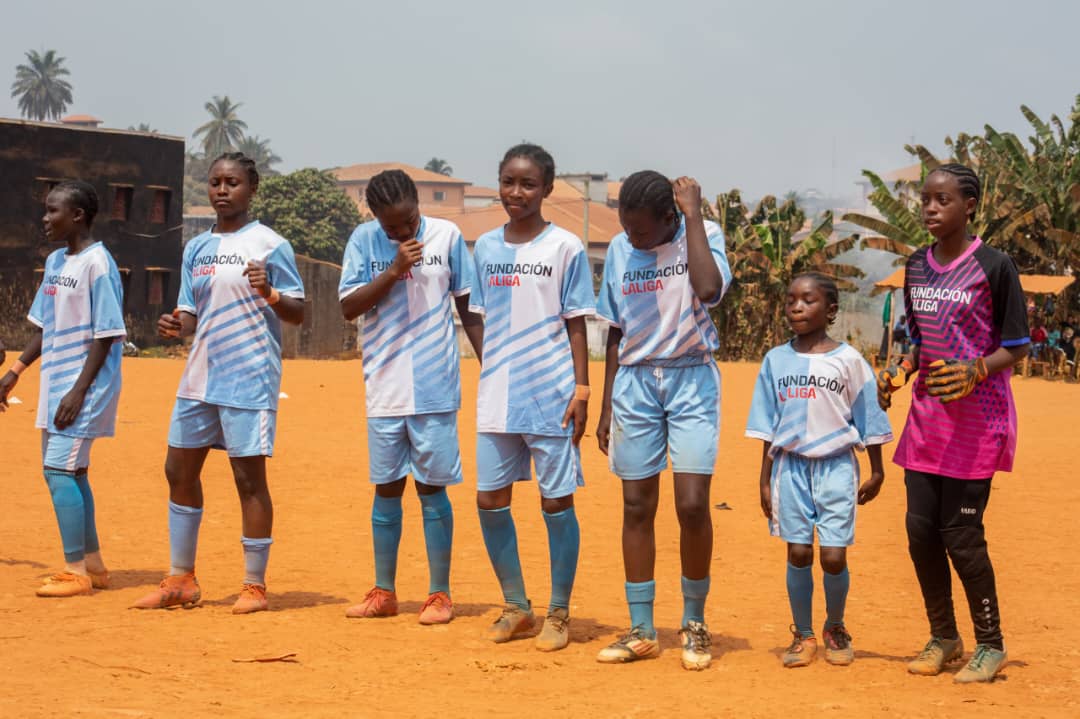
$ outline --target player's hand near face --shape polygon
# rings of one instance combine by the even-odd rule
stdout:
[[[393,264],[393,270],[398,276],[407,273],[416,263],[421,261],[423,256],[423,244],[414,238],[400,243],[398,248],[398,252]]]

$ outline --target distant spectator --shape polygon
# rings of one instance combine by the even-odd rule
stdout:
[[[1061,333],[1061,336],[1057,347],[1064,353],[1067,360],[1071,362],[1075,360],[1076,353],[1076,349],[1073,342],[1074,328],[1066,324]]]
[[[1048,332],[1042,317],[1037,317],[1031,334],[1031,343],[1029,352],[1029,356],[1033,359],[1039,359],[1043,353],[1047,345],[1048,337]]]
[[[894,326],[892,336],[894,344],[899,345],[899,350],[900,354],[907,354],[909,347],[909,340],[905,315],[900,315]]]
[[[1056,310],[1056,306],[1053,294],[1046,294],[1043,307],[1043,313],[1047,318],[1052,319]]]

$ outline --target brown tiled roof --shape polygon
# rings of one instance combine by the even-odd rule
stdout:
[[[607,181],[607,198],[609,202],[617,202],[622,185],[622,181]]]
[[[469,185],[464,189],[464,196],[467,197],[498,198],[499,195],[498,190],[491,188],[481,186]]]
[[[921,181],[922,177],[922,166],[920,162],[915,164],[886,173],[882,178],[886,183],[895,183],[900,181],[913,183]]]
[[[458,208],[424,208],[424,214],[447,219],[457,224],[466,240],[475,241],[480,235],[505,223],[508,219],[500,203],[486,207]],[[566,187],[559,188],[560,181],[556,181],[556,188],[543,205],[543,213],[546,219],[581,237],[583,233],[584,215],[584,201],[581,195],[567,183],[563,183]],[[606,244],[622,231],[617,211],[600,202],[591,202],[589,208],[589,245]]]
[[[329,171],[340,181],[346,182],[355,181],[367,181],[377,174],[386,170],[396,169],[404,171],[415,182],[435,183],[461,185],[469,185],[467,181],[443,175],[402,163],[394,162],[385,162],[381,163],[371,163],[357,164],[344,167],[333,168]]]
[[[186,216],[197,216],[201,217],[212,216],[216,216],[216,212],[213,207],[193,205],[188,207],[182,214]]]
[[[71,115],[61,118],[60,123],[89,123],[94,122],[99,123],[103,122],[101,119],[87,114],[74,114],[76,115]]]

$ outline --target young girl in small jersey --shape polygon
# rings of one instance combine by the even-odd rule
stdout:
[[[920,373],[913,387],[910,411],[893,460],[905,470],[909,550],[921,588],[932,637],[908,668],[913,674],[937,675],[945,664],[962,658],[963,648],[954,616],[949,560],[959,576],[967,596],[977,644],[969,663],[953,678],[960,683],[992,681],[1006,660],[994,575],[986,544],[983,519],[995,471],[1011,471],[1016,443],[1016,414],[1010,387],[1011,367],[1026,355],[1029,335],[1024,296],[1013,260],[968,233],[967,224],[977,208],[982,188],[976,173],[961,164],[945,164],[929,173],[921,191],[922,219],[936,242],[915,252],[907,261],[904,295],[912,352],[878,375],[879,403],[887,409],[893,392],[903,386],[915,370]]]
[[[121,384],[122,343],[126,333],[123,317],[122,283],[115,262],[104,245],[91,239],[91,227],[99,206],[95,189],[83,181],[60,182],[47,196],[43,220],[46,239],[67,245],[48,255],[43,278],[27,318],[39,328],[13,366],[0,379],[0,411],[23,370],[38,358],[42,358],[36,426],[42,430],[43,470],[59,526],[66,566],[65,570],[48,578],[36,593],[43,597],[66,597],[91,593],[93,588],[108,588],[109,576],[101,556],[95,520],[95,507],[88,474],[91,445],[96,438],[113,436]]]
[[[281,373],[281,321],[299,325],[303,320],[303,287],[289,242],[248,215],[250,203],[260,179],[253,161],[240,153],[225,153],[210,165],[208,195],[218,217],[214,227],[190,241],[184,251],[178,306],[171,315],[162,315],[158,324],[159,336],[195,337],[178,390],[170,426],[165,471],[169,486],[169,525],[171,568],[159,588],[134,603],[136,608],[160,608],[197,603],[202,594],[194,573],[197,541],[203,510],[201,470],[211,447],[227,450],[241,505],[245,574],[241,591],[232,609],[235,615],[267,610],[265,574],[272,537],[273,508],[266,480],[266,458],[272,456]]]
[[[682,665],[689,670],[706,669],[711,662],[711,637],[703,613],[709,589],[713,540],[709,499],[719,437],[720,376],[712,356],[720,342],[708,310],[719,303],[731,281],[722,230],[702,217],[700,186],[691,178],[681,177],[673,183],[658,172],[644,171],[632,174],[623,182],[619,198],[619,216],[624,232],[613,239],[608,248],[597,312],[609,325],[602,411],[596,432],[600,450],[609,456],[610,470],[622,479],[623,505],[622,545],[631,630],[597,655],[600,662],[619,663],[659,656],[660,650],[653,619],[655,547],[654,521],[659,499],[659,478],[671,454],[677,518],[679,522],[683,607],[681,627]]]
[[[549,543],[552,587],[546,620],[535,644],[542,651],[562,650],[568,643],[569,602],[577,565],[580,539],[573,494],[583,481],[578,444],[585,428],[589,390],[585,317],[594,313],[593,279],[581,239],[544,219],[541,206],[554,187],[555,166],[551,155],[538,145],[522,144],[508,150],[499,166],[499,194],[510,222],[478,238],[474,253],[478,280],[470,297],[470,309],[484,316],[483,365],[478,389],[477,498],[481,528],[488,553],[507,605],[486,634],[493,642],[505,642],[532,629],[535,620],[525,588],[510,507],[514,482],[530,478],[530,456],[535,467]]]
[[[796,337],[768,352],[758,375],[745,436],[764,440],[760,481],[761,508],[769,522],[771,533],[787,542],[787,590],[793,617],[793,641],[781,659],[787,668],[808,666],[816,656],[817,644],[812,625],[814,532],[816,528],[823,576],[827,617],[822,634],[827,663],[846,666],[854,660],[854,649],[843,618],[850,583],[845,549],[853,543],[856,507],[877,497],[884,478],[881,445],[893,440],[888,418],[875,402],[876,384],[873,370],[856,349],[829,337],[827,331],[838,313],[838,288],[832,279],[820,273],[798,275],[789,287],[784,313]],[[871,468],[871,477],[859,486],[859,465],[854,451],[866,449]]]
[[[360,604],[346,610],[347,617],[387,617],[398,613],[395,579],[402,524],[402,498],[408,473],[412,473],[421,505],[429,568],[429,593],[418,618],[421,624],[447,624],[453,617],[449,580],[454,516],[446,487],[463,482],[456,424],[461,392],[458,350],[450,299],[456,304],[465,332],[479,358],[483,332],[481,318],[468,310],[468,297],[475,282],[475,269],[459,229],[450,221],[420,215],[416,186],[405,172],[390,169],[374,176],[366,188],[366,200],[376,219],[356,227],[346,246],[339,292],[344,318],[351,321],[363,315],[362,335],[370,478],[376,489],[371,514],[375,561],[375,585]]]

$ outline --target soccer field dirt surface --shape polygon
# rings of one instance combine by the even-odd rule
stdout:
[[[112,572],[113,589],[67,600],[36,599],[34,589],[62,560],[59,537],[40,467],[40,435],[33,425],[37,393],[37,368],[27,371],[14,394],[25,401],[0,416],[3,501],[0,537],[0,716],[262,717],[291,716],[800,716],[832,711],[838,716],[1079,716],[1080,710],[1080,574],[1072,557],[1080,489],[1076,464],[1079,387],[1035,379],[1014,380],[1020,427],[1017,468],[996,478],[986,520],[1010,659],[998,681],[989,686],[956,686],[949,671],[935,678],[909,677],[904,665],[929,636],[921,600],[906,548],[902,470],[888,462],[882,495],[859,511],[856,544],[849,553],[852,580],[847,619],[858,657],[851,667],[832,667],[821,659],[807,669],[783,670],[778,657],[790,640],[783,542],[769,536],[758,503],[759,442],[742,438],[757,365],[723,364],[723,430],[711,502],[732,508],[713,511],[715,547],[706,617],[714,638],[712,668],[695,674],[680,667],[677,633],[681,612],[678,530],[667,472],[657,522],[656,617],[664,652],[659,659],[615,667],[595,662],[597,652],[628,627],[620,544],[621,492],[594,440],[599,390],[590,403],[590,423],[582,445],[586,486],[575,495],[583,546],[572,602],[569,648],[551,655],[536,651],[530,639],[495,646],[480,637],[499,612],[501,595],[483,546],[474,504],[476,363],[464,361],[461,439],[466,482],[449,491],[457,513],[452,578],[457,618],[447,626],[421,627],[416,616],[427,592],[427,571],[419,503],[408,490],[397,588],[402,614],[391,619],[347,620],[343,612],[372,586],[374,578],[360,362],[286,361],[276,447],[269,471],[276,517],[268,580],[271,611],[243,617],[229,613],[243,577],[239,508],[224,452],[212,452],[203,474],[206,502],[197,566],[204,601],[192,610],[138,611],[126,607],[157,584],[168,565],[167,486],[162,470],[172,400],[183,365],[178,360],[126,359],[117,436],[94,445],[90,471],[104,556]],[[549,591],[547,538],[534,482],[517,484],[513,508],[529,595],[542,614]],[[959,582],[953,584],[967,654],[975,645]],[[898,437],[909,401],[904,390],[890,414]],[[825,619],[820,569],[816,569],[815,626]],[[295,652],[293,662],[236,662]],[[592,364],[592,383],[601,386],[603,366]]]

